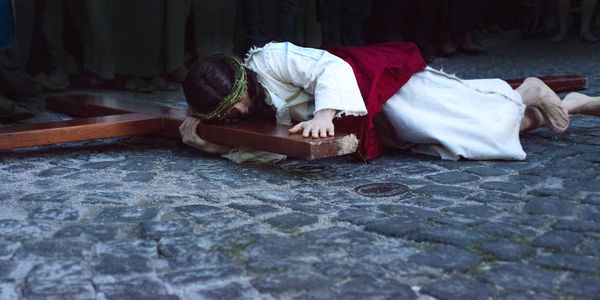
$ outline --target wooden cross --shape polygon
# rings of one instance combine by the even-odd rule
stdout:
[[[55,96],[46,98],[46,109],[77,117],[76,119],[44,123],[17,125],[0,129],[0,150],[115,137],[158,133],[179,137],[178,127],[187,116],[187,110],[146,103],[124,101],[102,96],[79,95]],[[268,122],[261,123],[216,124],[199,124],[197,131],[198,135],[205,140],[224,145],[236,147],[245,147],[288,155],[292,157],[307,159],[315,159],[348,154],[356,151],[356,145],[348,148],[346,134],[339,133],[332,137],[315,139],[305,138],[298,134],[288,134],[289,126]]]
[[[124,101],[102,96],[78,95],[48,97],[46,101],[47,109],[77,117],[71,120],[34,124],[24,124],[0,129],[0,150],[115,137],[148,134],[163,134],[179,137],[178,127],[187,115],[187,109],[174,108],[148,103],[139,103]],[[243,147],[283,154],[293,157],[307,159],[315,159],[343,155],[356,152],[356,145],[348,147],[348,134],[336,132],[336,136],[316,139],[304,138],[298,134],[288,134],[289,126],[269,122],[267,123],[212,124],[199,124],[197,131],[198,135],[205,140],[219,144],[236,147]],[[568,75],[564,76],[550,76],[540,78],[557,92],[585,89],[587,85],[587,78],[577,75]],[[515,89],[524,79],[516,79],[507,81]]]

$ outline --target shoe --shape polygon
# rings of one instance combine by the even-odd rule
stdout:
[[[0,122],[5,123],[18,121],[30,118],[36,116],[31,111],[20,105],[18,105],[11,100],[6,98],[0,97],[0,103],[4,102],[8,103],[12,103],[10,110],[0,110]]]
[[[567,36],[566,34],[562,33],[558,33],[550,39],[550,42],[555,43],[562,42],[566,40]]]
[[[156,86],[148,82],[142,78],[140,77],[129,77],[123,84],[123,88],[130,91],[137,92],[148,93],[154,91],[156,88]]]
[[[61,91],[66,89],[70,84],[70,80],[68,74],[61,68],[56,68],[52,73],[48,74],[41,72],[37,74],[33,77],[35,81],[39,83],[44,89],[54,91]]]
[[[584,42],[593,43],[595,43],[599,41],[594,35],[589,32],[585,32],[580,35],[580,40]]]
[[[488,53],[485,50],[477,47],[470,48],[460,47],[459,50],[469,56],[471,56],[484,54]]]
[[[446,49],[438,48],[434,56],[439,57],[449,58],[454,56],[457,54],[457,50],[453,48],[451,49]]]
[[[163,78],[159,76],[155,77],[150,80],[150,83],[154,85],[159,89],[165,91],[173,91],[178,90],[178,86],[175,84],[171,82],[169,82]]]

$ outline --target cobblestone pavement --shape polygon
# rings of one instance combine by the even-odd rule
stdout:
[[[389,154],[366,165],[349,156],[315,161],[289,160],[279,164],[239,165],[189,149],[175,140],[161,137],[133,137],[32,148],[0,152],[0,298],[148,299],[221,299],[254,298],[326,299],[339,298],[409,299],[599,299],[600,290],[600,118],[574,116],[568,133],[559,137],[542,128],[522,137],[528,160],[520,162],[486,161],[445,161],[403,153]],[[574,39],[562,44],[549,44],[545,37],[520,42],[516,34],[507,33],[484,41],[490,50],[488,55],[437,60],[432,65],[468,78],[493,77],[511,78],[532,75],[579,73],[591,79],[587,93],[600,94],[600,44],[583,44]],[[183,105],[179,92],[144,95],[121,92],[106,92],[116,97]],[[36,120],[61,117],[46,113]]]

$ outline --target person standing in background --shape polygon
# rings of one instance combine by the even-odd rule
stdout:
[[[6,31],[3,35],[5,40],[4,45],[6,49],[0,51],[0,122],[11,122],[26,119],[34,116],[44,109],[45,103],[42,87],[34,81],[26,71],[32,38],[34,20],[35,4],[35,0],[23,0],[13,1],[1,0],[0,4],[5,14],[1,17],[4,18],[3,24],[14,24],[14,40],[8,45],[12,35],[10,27],[6,27]],[[10,16],[5,12],[11,12]]]

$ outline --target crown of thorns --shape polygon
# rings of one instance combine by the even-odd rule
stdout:
[[[246,71],[240,59],[234,56],[218,55],[214,55],[214,57],[225,61],[232,67],[235,73],[235,80],[230,94],[221,101],[215,110],[207,113],[201,113],[191,108],[191,115],[202,120],[208,120],[221,119],[227,111],[240,101],[247,88],[246,77]]]

